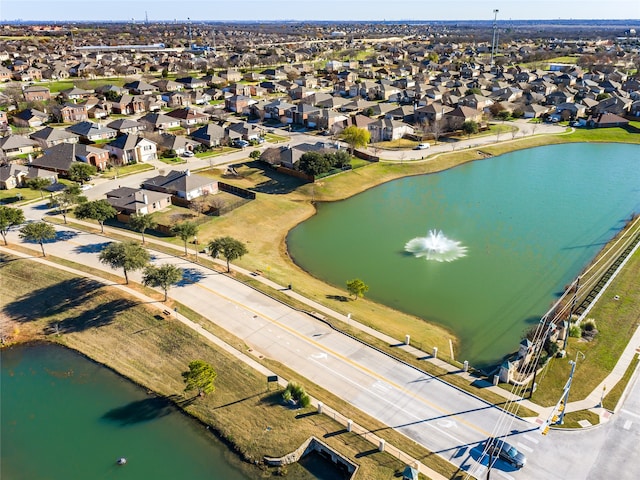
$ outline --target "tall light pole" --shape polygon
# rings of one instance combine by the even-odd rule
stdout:
[[[499,11],[498,9],[494,9],[493,11],[494,15],[493,30],[493,35],[491,51],[491,59],[490,64],[492,68],[494,65],[494,58],[495,52],[497,45],[497,15]]]

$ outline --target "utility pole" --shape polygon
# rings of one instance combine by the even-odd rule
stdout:
[[[493,35],[491,53],[491,57],[490,66],[493,67],[494,65],[494,58],[497,45],[497,15],[499,11],[498,9],[494,9],[493,11],[494,15],[493,30]]]
[[[564,415],[565,415],[568,403],[568,398],[575,369],[579,355],[581,355],[584,360],[585,356],[582,352],[578,351],[576,354],[576,358],[575,361],[569,361],[571,366],[571,370],[569,378],[565,387],[564,392],[563,398],[561,401],[564,407],[560,413],[558,421],[558,424],[562,425],[564,422]]]

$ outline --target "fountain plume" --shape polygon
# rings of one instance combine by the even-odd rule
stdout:
[[[463,246],[460,242],[448,238],[443,234],[441,230],[430,230],[426,237],[418,237],[414,238],[405,244],[405,251],[411,253],[416,257],[423,257],[427,260],[432,260],[440,262],[450,262],[462,257],[466,256],[467,251],[467,247]]]

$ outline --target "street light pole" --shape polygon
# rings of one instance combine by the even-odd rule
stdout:
[[[494,58],[496,47],[497,25],[497,15],[499,11],[498,9],[494,9],[493,11],[494,15],[493,30],[493,37],[492,42],[491,55],[490,66],[493,67],[494,65]]]

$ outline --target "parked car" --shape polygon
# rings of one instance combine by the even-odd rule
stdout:
[[[248,141],[244,140],[236,140],[233,142],[233,146],[237,148],[244,148],[250,145],[250,144]]]
[[[505,441],[494,438],[487,439],[487,452],[491,455],[507,462],[516,468],[521,468],[525,466],[526,462],[526,457],[523,453],[519,451],[513,446]]]
[[[423,150],[428,149],[430,148],[430,144],[425,142],[421,143],[419,143],[416,147],[417,150]]]
[[[182,156],[185,157],[189,158],[194,156],[194,153],[191,151],[187,150],[183,152]]]

